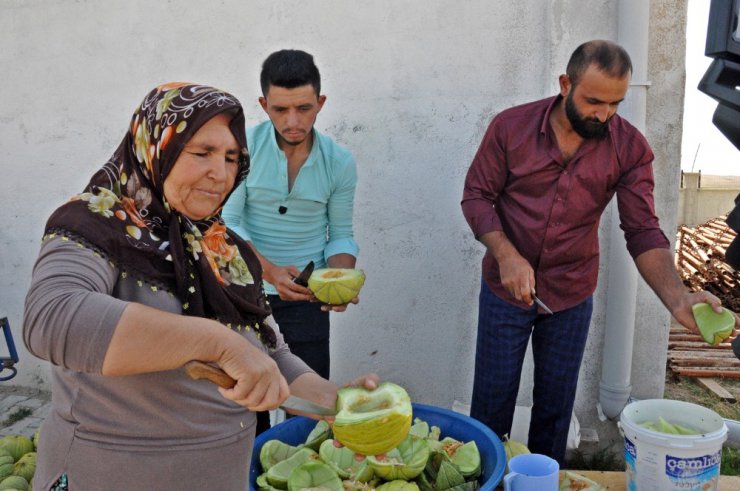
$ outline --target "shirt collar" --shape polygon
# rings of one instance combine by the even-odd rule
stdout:
[[[307,167],[312,166],[316,155],[318,151],[317,149],[318,145],[318,135],[316,130],[312,127],[312,136],[313,138],[312,147],[308,157],[302,167]],[[271,130],[271,135],[269,139],[270,145],[277,154],[285,158],[285,153],[279,146],[277,142],[276,130],[270,122]]]
[[[552,99],[549,103],[540,126],[540,134],[547,134],[550,127],[551,126],[549,122],[550,115],[555,106],[563,99],[562,95],[558,94],[558,95],[552,97]]]

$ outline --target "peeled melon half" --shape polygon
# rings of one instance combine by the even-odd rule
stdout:
[[[693,314],[702,336],[705,341],[710,344],[716,345],[730,337],[734,330],[735,322],[735,317],[733,313],[726,308],[722,308],[722,313],[717,313],[713,310],[712,306],[706,303],[697,303],[692,306]]]
[[[308,281],[308,287],[321,302],[332,305],[342,305],[348,303],[357,296],[365,281],[365,272],[359,269],[335,268],[324,268],[315,270],[310,277]]]
[[[337,414],[334,421],[333,430],[335,439],[353,451],[363,455],[381,455],[395,448],[405,439],[411,426],[412,408],[409,396],[403,388],[391,382],[383,382],[373,391],[358,387],[349,387],[340,389],[337,394]]]

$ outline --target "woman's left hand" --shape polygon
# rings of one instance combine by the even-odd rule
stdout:
[[[373,390],[377,388],[380,382],[380,379],[378,375],[374,373],[368,373],[357,378],[344,386],[347,387],[363,387],[369,390]]]

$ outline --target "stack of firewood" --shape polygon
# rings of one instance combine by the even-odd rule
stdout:
[[[724,306],[735,312],[740,312],[740,272],[735,270],[725,262],[725,251],[737,234],[727,224],[725,215],[711,220],[694,228],[683,225],[678,228],[675,259],[677,268],[685,285],[692,291],[706,290],[720,298]]]

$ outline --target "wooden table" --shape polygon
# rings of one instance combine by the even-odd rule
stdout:
[[[625,472],[587,471],[573,471],[602,485],[609,491],[626,491]],[[720,476],[720,482],[719,491],[736,491],[740,490],[740,476]],[[502,483],[497,489],[504,489]]]

